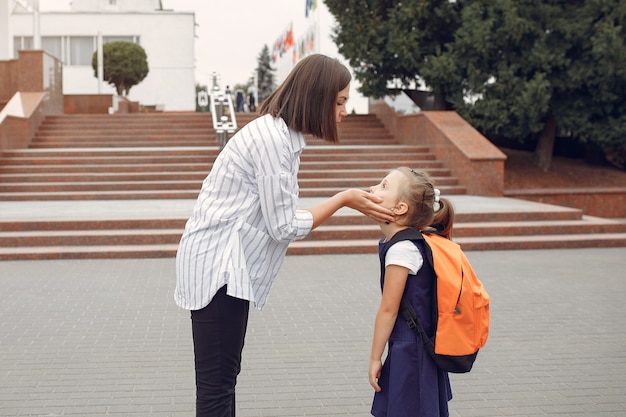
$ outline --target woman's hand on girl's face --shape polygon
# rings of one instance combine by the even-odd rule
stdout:
[[[358,211],[370,218],[379,223],[390,222],[394,222],[395,218],[392,211],[380,205],[382,199],[375,195],[359,189],[351,189],[344,191],[346,195],[345,205]]]

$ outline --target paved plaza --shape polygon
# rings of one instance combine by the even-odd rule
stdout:
[[[194,416],[193,357],[189,314],[173,304],[174,259],[23,261],[0,262],[0,416]],[[451,376],[454,399],[450,402],[451,416],[572,416],[614,417],[626,415],[626,285],[624,248],[472,252],[467,253],[492,297],[492,330],[487,346],[482,350],[472,373]],[[366,378],[373,321],[379,298],[378,263],[375,255],[288,256],[264,312],[252,310],[237,393],[237,416],[368,416],[372,393]]]

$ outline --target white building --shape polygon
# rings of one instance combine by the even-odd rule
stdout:
[[[37,33],[41,38],[41,48],[63,61],[63,94],[115,94],[115,89],[105,82],[100,84],[91,64],[93,53],[97,50],[99,35],[104,42],[121,40],[138,43],[147,53],[149,73],[141,83],[131,88],[128,98],[144,105],[156,105],[167,111],[195,110],[195,62],[194,57],[195,17],[193,12],[179,12],[163,9],[159,0],[72,0],[70,11],[48,12],[37,12],[37,0],[0,0],[0,10],[9,9],[8,39],[1,39],[8,32],[0,31],[0,41],[12,56],[3,59],[16,58],[19,49],[33,49],[37,41]]]

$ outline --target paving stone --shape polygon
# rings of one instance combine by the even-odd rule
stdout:
[[[26,261],[0,261],[0,409],[0,416],[193,416],[195,393],[189,313],[173,305],[174,259],[151,259]],[[451,376],[454,398],[450,403],[450,417],[494,416],[609,417],[626,416],[626,351],[626,337],[621,319],[626,313],[626,282],[623,275],[624,248],[505,251],[474,251],[467,254],[492,297],[492,331],[471,373]],[[374,316],[379,300],[377,255],[355,255],[287,256],[264,312],[252,310],[237,393],[238,417],[297,416],[368,416],[373,394],[366,377]]]

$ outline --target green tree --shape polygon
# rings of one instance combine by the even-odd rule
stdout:
[[[103,79],[107,82],[115,87],[118,95],[127,95],[132,87],[140,83],[148,74],[149,70],[146,53],[140,45],[131,42],[117,41],[105,43],[103,46]],[[94,70],[94,74],[97,78],[97,71],[98,61],[97,52],[94,52],[92,59],[92,66]]]
[[[265,44],[257,58],[257,68],[256,68],[258,87],[258,103],[260,103],[264,100],[271,94],[275,87],[275,79],[274,70],[271,65],[271,58],[268,46]]]
[[[435,107],[441,109],[445,108],[446,96],[458,81],[454,67],[440,59],[445,50],[446,45],[454,40],[455,31],[459,26],[459,4],[446,0],[325,0],[326,5],[339,24],[333,30],[333,39],[337,45],[339,51],[348,61],[361,85],[360,90],[364,95],[378,98],[389,94],[388,88],[391,84],[396,88],[407,88],[424,83],[432,89],[435,96]]]
[[[441,109],[446,102],[488,137],[514,139],[535,145],[535,162],[546,171],[549,167],[556,135],[618,152],[626,146],[626,74],[626,2],[619,0],[477,0],[437,1],[415,0],[325,0],[338,22],[334,37],[340,52],[348,59],[363,87],[361,91],[367,95],[377,97],[385,95],[387,86],[394,83],[405,88],[421,80],[434,92]]]
[[[624,25],[626,21],[626,8],[621,0],[527,1],[501,0],[496,2],[472,1],[466,2],[461,15],[462,24],[456,34],[455,41],[449,49],[451,60],[457,63],[464,82],[464,89],[457,92],[451,99],[458,111],[475,126],[489,137],[506,137],[536,144],[535,163],[544,170],[549,170],[556,136],[565,137],[605,149],[626,143],[626,109],[621,98],[626,92],[626,50]],[[467,102],[467,94],[476,98],[475,102]]]
[[[589,99],[586,109],[588,113],[583,126],[574,133],[603,150],[608,160],[617,166],[626,169],[626,102],[624,98],[626,94],[626,3],[620,0],[604,2],[596,1],[585,4],[590,18],[587,27],[587,34],[583,38],[587,52],[586,59],[587,66],[579,65],[579,71],[586,71],[584,87]]]

